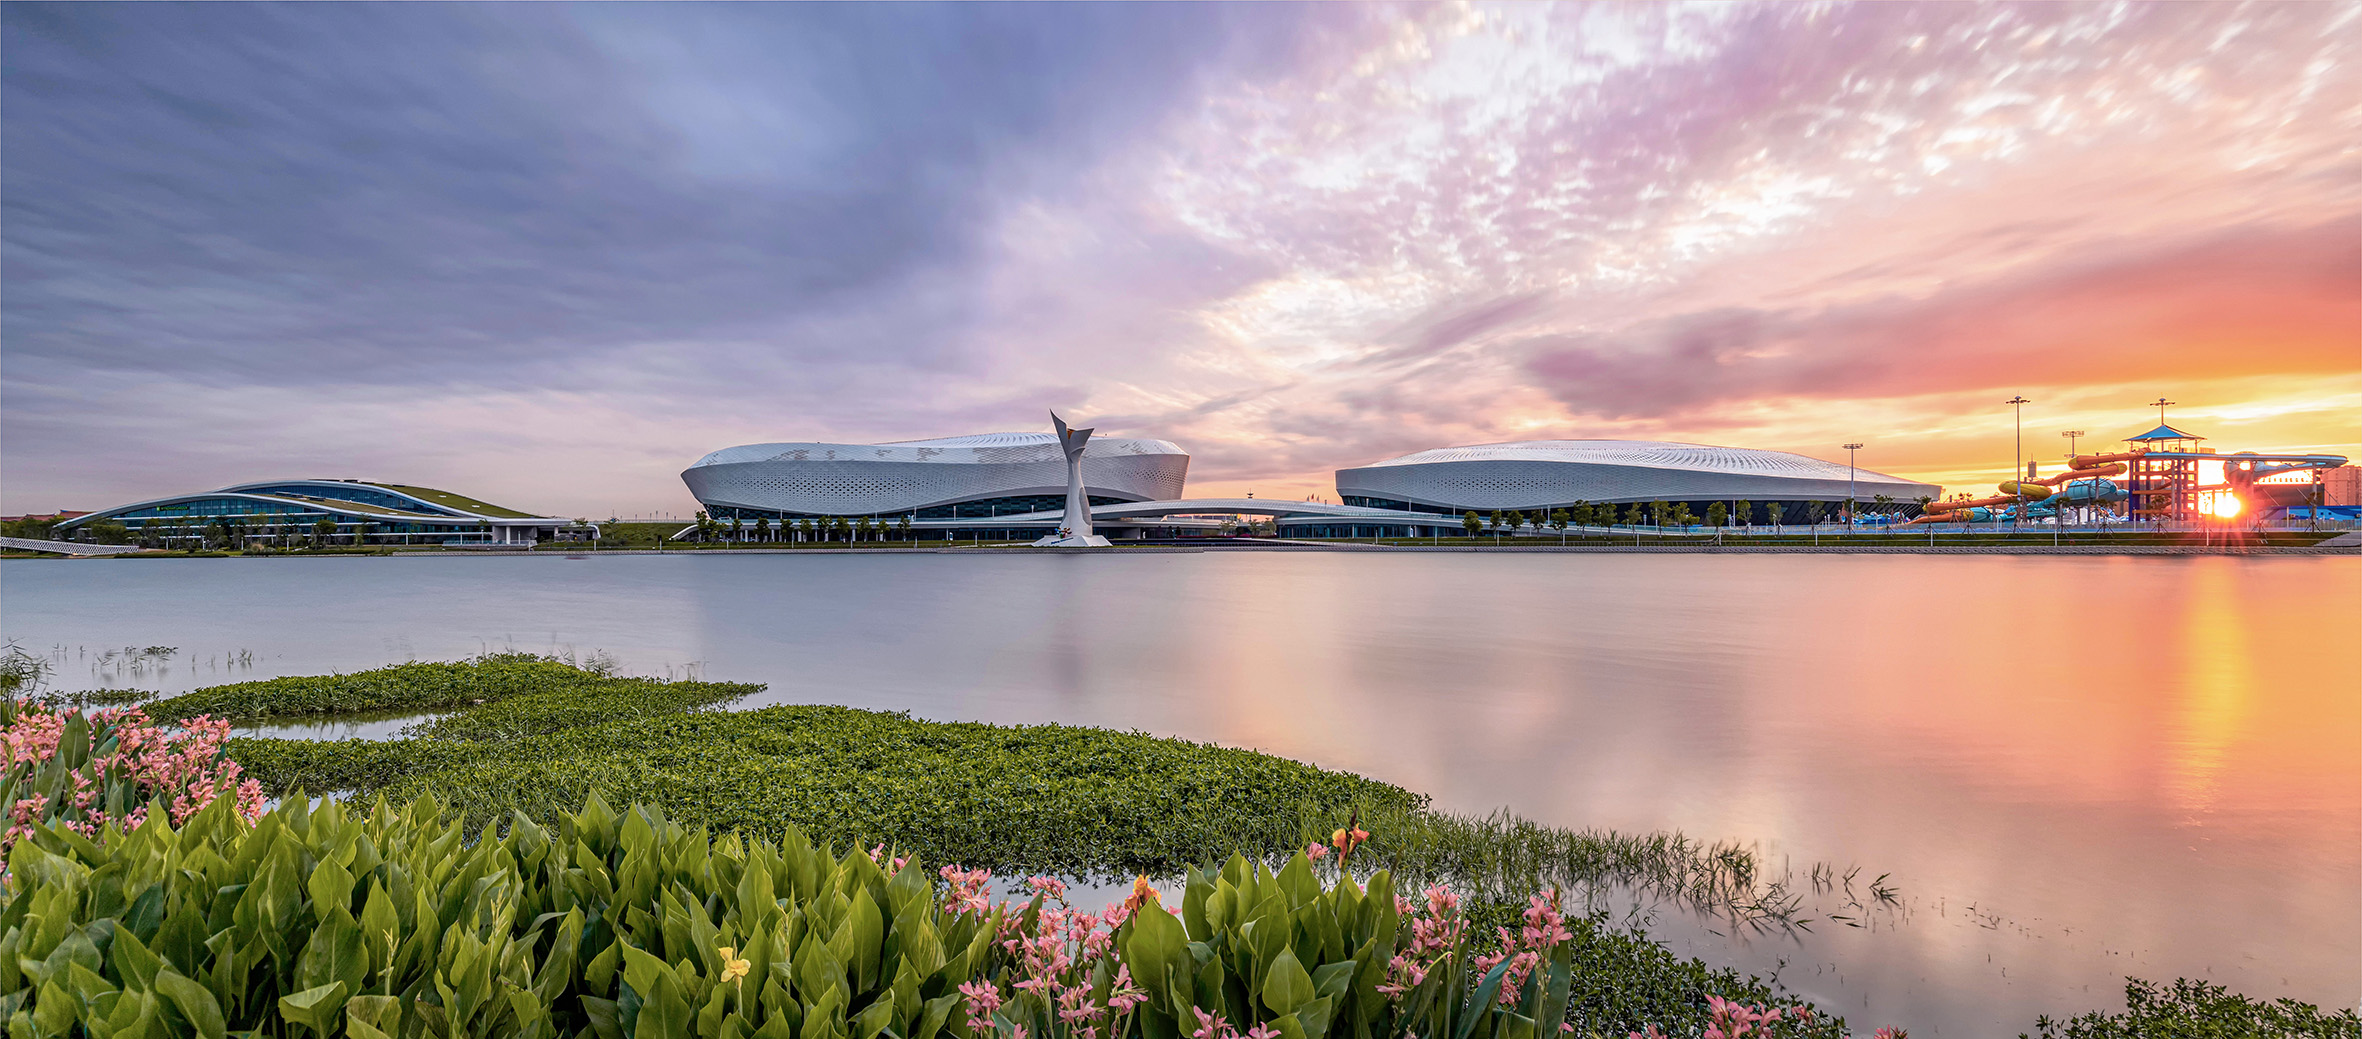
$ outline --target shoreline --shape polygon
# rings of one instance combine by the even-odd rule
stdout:
[[[1915,555],[2108,556],[2287,556],[2362,557],[2362,546],[2321,546],[2088,545],[1842,545],[1636,545],[1628,544],[1484,546],[1468,545],[1385,545],[1283,541],[1202,546],[1161,544],[1080,549],[1024,546],[964,547],[889,546],[800,548],[532,550],[398,548],[388,552],[273,553],[265,555],[139,551],[85,556],[27,552],[6,553],[0,558],[25,560],[257,558],[284,559],[378,557],[532,557],[577,560],[597,557],[739,555],[1125,555],[1272,552],[1550,554]]]

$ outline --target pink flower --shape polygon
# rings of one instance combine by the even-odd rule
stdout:
[[[1002,1005],[1002,998],[996,987],[986,981],[960,983],[958,990],[966,999],[968,1007],[968,1021],[971,1031],[983,1036],[991,1034],[991,1015]]]
[[[1309,859],[1316,862],[1328,854],[1328,848],[1319,842],[1313,842],[1306,847],[1305,853]]]

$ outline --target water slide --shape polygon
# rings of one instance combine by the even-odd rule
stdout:
[[[2027,519],[2053,517],[2061,507],[2098,505],[2122,501],[2128,496],[2127,490],[2108,478],[2126,472],[2125,462],[2141,457],[2142,451],[2073,457],[2065,471],[2051,477],[2005,481],[1998,485],[1999,495],[1984,498],[1931,502],[1924,507],[1922,514],[1903,525],[1920,523],[2018,521],[2021,507]]]

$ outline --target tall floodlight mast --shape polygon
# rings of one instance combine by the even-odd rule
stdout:
[[[2023,469],[2022,424],[2022,405],[2032,402],[2019,394],[2004,403],[2012,405],[2015,412],[2015,433],[2013,461],[2013,473],[2010,488],[2015,500],[2011,521],[2022,530],[2024,519],[2024,501],[2023,482],[2026,478]],[[1995,529],[1998,534],[1999,526],[1998,521]]]
[[[1064,514],[1059,530],[1033,543],[1038,547],[1109,547],[1108,539],[1093,532],[1089,503],[1080,472],[1080,466],[1086,445],[1094,429],[1071,429],[1052,411],[1052,418],[1059,446],[1066,460],[1068,488]]]
[[[1859,442],[1849,442],[1843,446],[1849,453],[1849,488],[1845,511],[1849,534],[1853,532],[1856,521],[1856,476],[1855,453],[1865,445]]]

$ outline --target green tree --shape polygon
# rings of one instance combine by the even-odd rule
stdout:
[[[1523,528],[1526,523],[1526,515],[1521,511],[1511,511],[1507,517],[1507,529],[1513,535]]]
[[[1745,526],[1752,526],[1753,502],[1746,500],[1741,500],[1736,503],[1733,516],[1734,525]]]
[[[1497,536],[1503,524],[1503,514],[1498,510],[1492,510],[1487,517],[1487,528]]]
[[[1476,512],[1472,510],[1464,513],[1462,525],[1467,532],[1468,536],[1473,538],[1483,526],[1483,521]]]
[[[315,545],[324,546],[330,544],[337,532],[337,526],[333,517],[323,516],[313,524],[313,541]]]
[[[1720,501],[1714,501],[1707,507],[1706,520],[1708,526],[1720,529],[1725,526],[1730,515],[1724,503]]]
[[[744,533],[744,525],[741,517],[734,515],[731,520],[729,528],[732,542],[738,542],[743,541]]]
[[[900,540],[910,541],[913,523],[910,515],[906,514],[899,519],[897,526]]]
[[[771,525],[768,517],[759,517],[755,525],[756,540],[767,542],[771,540]]]
[[[1565,539],[1565,532],[1571,520],[1567,509],[1560,508],[1552,511],[1549,516],[1549,524],[1556,529],[1560,536],[1563,544]]]

